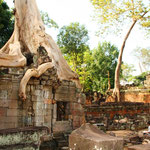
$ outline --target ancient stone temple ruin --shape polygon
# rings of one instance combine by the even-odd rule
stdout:
[[[85,120],[84,115],[83,106],[85,98],[81,92],[81,88],[78,76],[75,72],[73,72],[67,63],[58,47],[52,38],[45,33],[45,29],[38,10],[35,0],[25,1],[27,0],[15,0],[15,25],[13,34],[9,40],[0,51],[0,130],[0,138],[3,139],[0,143],[0,149],[4,149],[6,146],[22,144],[23,145],[28,143],[28,147],[31,143],[38,148],[39,147],[40,137],[46,134],[51,136],[55,133],[59,132],[72,131],[72,129],[78,128]],[[17,139],[15,135],[18,135]]]
[[[77,128],[83,123],[84,119],[84,115],[82,105],[84,102],[84,96],[76,86],[74,82],[64,80],[60,82],[57,75],[57,70],[54,68],[48,69],[43,75],[38,78],[31,78],[28,83],[26,89],[26,93],[27,97],[24,102],[19,96],[19,90],[20,82],[25,72],[25,70],[21,68],[1,68],[0,71],[1,75],[0,76],[0,116],[1,118],[0,129],[14,128],[18,127],[33,126],[46,126],[53,131],[53,127],[56,131],[59,130],[67,130],[67,128]],[[59,126],[59,129],[54,126]]]
[[[38,78],[32,77],[29,81],[26,88],[26,93],[27,97],[24,102],[19,96],[19,91],[20,81],[24,74],[25,70],[21,68],[5,68],[1,67],[0,72],[1,73],[0,78],[0,129],[8,129],[6,130],[0,130],[0,139],[4,139],[0,143],[0,150],[8,147],[11,145],[16,145],[20,144],[20,148],[25,147],[22,145],[26,144],[25,148],[32,149],[34,143],[38,150],[40,138],[46,135],[50,135],[51,138],[53,134],[69,132],[70,134],[72,130],[79,127],[84,121],[84,113],[82,105],[84,102],[84,96],[76,86],[74,82],[65,80],[61,81],[58,80],[57,71],[55,68],[48,69],[43,75]],[[16,136],[19,140],[16,141]],[[16,146],[13,148],[16,150]],[[27,140],[30,139],[30,142]],[[37,139],[34,137],[38,137]]]
[[[104,150],[109,150],[113,146],[113,150],[117,150],[115,149],[121,150],[123,146],[123,139],[111,137],[103,133],[96,127],[90,126],[93,124],[97,125],[100,129],[107,130],[138,130],[146,127],[146,122],[150,119],[149,115],[150,111],[149,96],[149,81],[150,77],[148,76],[145,82],[145,89],[132,91],[133,92],[124,90],[121,94],[122,103],[115,103],[108,100],[108,103],[101,103],[98,106],[92,105],[85,106],[85,97],[82,93],[78,75],[72,71],[63,57],[61,52],[52,38],[45,33],[45,29],[36,5],[36,0],[15,0],[15,25],[14,32],[10,39],[0,51],[0,150],[6,149],[7,150],[30,150],[42,148],[42,143],[48,142],[58,146],[55,142],[58,134],[63,133],[63,137],[68,137],[64,135],[68,132],[71,133],[72,130],[76,129],[70,137],[74,139],[70,141],[70,147],[84,148],[87,149],[86,145],[79,146],[84,142],[91,142],[91,149],[99,147],[99,149],[104,148]],[[139,93],[143,93],[139,100]],[[89,121],[90,124],[82,124]],[[106,143],[110,144],[106,149]],[[128,93],[130,97],[128,100]],[[74,143],[73,140],[79,144]]]
[[[150,75],[147,75],[143,85],[142,87],[132,86],[126,86],[121,88],[121,102],[115,102],[115,101],[110,93],[108,93],[108,95],[106,99],[106,102],[102,102],[98,105],[86,103],[85,107],[84,108],[86,121],[89,122],[98,124],[100,128],[107,131],[108,130],[131,130],[135,131],[147,128],[147,123],[150,119],[150,114],[149,116],[150,110]]]
[[[135,102],[144,103],[150,103],[150,75],[148,75],[147,74],[146,79],[143,84],[144,85],[139,87],[137,86],[131,86],[133,85],[129,86],[131,85],[126,86],[122,86],[121,89],[120,93],[121,97],[121,101],[124,102],[131,102],[135,103],[133,102],[137,103]],[[107,97],[106,102],[115,102],[112,96],[111,97],[111,93],[110,96]]]

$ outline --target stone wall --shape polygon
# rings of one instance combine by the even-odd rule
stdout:
[[[19,82],[22,76],[23,72],[23,70],[22,69],[18,70],[17,71],[15,74],[10,71],[12,70],[4,69],[2,71],[1,69],[0,80],[0,129],[13,128],[20,126],[20,122],[22,122],[22,119],[21,114],[23,110],[19,109],[20,104],[21,106],[22,101],[20,100],[19,100],[18,96]]]
[[[150,103],[150,75],[147,75],[146,78],[145,82],[144,80],[144,85],[139,87],[131,85],[129,85],[121,86],[120,92],[121,96],[121,102],[135,102]],[[111,90],[109,94],[110,96],[107,97],[106,102],[115,102],[115,101],[111,95],[112,95],[113,90]]]
[[[146,103],[150,103],[150,75],[147,75],[146,77],[146,81],[145,79],[143,87],[130,87],[126,89],[122,90],[121,91],[121,101],[124,102],[139,102]]]
[[[141,88],[135,87],[133,88],[127,89],[125,90],[121,90],[120,92],[121,98],[121,102],[137,102],[146,103],[150,103],[150,89],[148,88]],[[110,92],[108,97],[106,98],[106,102],[115,102],[114,98],[110,95],[112,95],[112,92]]]
[[[150,114],[149,116],[150,110],[150,104],[138,103],[104,103],[99,106],[87,106],[85,107],[85,111],[86,121],[91,123],[96,124],[102,129],[107,130],[125,130],[123,129],[130,130],[137,130],[147,128],[147,123],[150,119]]]
[[[150,103],[150,89],[139,89],[135,90],[129,90],[121,91],[121,100],[124,102],[137,102]]]
[[[55,68],[49,69],[39,78],[31,78],[27,85],[26,91],[27,99],[24,101],[19,98],[19,85],[26,69],[14,68],[1,68],[0,71],[0,129],[14,128],[18,127],[33,126],[45,126],[49,127],[50,131],[51,131],[54,125],[57,121],[57,103],[62,101],[67,103],[68,111],[65,115],[69,116],[66,120],[71,121],[73,129],[81,125],[84,114],[82,106],[84,103],[84,96],[76,86],[73,82],[67,81],[59,81],[57,77],[57,72]],[[80,112],[78,115],[73,112],[75,110]],[[78,105],[78,107],[73,107],[76,106]]]

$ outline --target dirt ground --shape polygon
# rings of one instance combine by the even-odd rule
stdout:
[[[125,130],[111,131],[107,131],[107,133],[113,136],[122,137],[124,140],[124,150],[150,150],[150,136],[148,137],[149,136],[144,136],[143,133],[143,131],[147,131],[147,129],[142,129],[144,130],[140,130],[136,132],[136,131]]]

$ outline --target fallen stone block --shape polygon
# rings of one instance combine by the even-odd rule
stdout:
[[[123,138],[118,137],[114,137],[109,135],[98,129],[98,127],[94,125],[87,123],[88,124],[84,124],[79,128],[75,130],[70,134],[69,139],[69,147],[71,150],[75,149],[73,150],[123,150]]]

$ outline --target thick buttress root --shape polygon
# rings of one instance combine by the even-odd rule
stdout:
[[[29,69],[27,70],[25,74],[20,83],[20,86],[19,95],[21,99],[26,100],[26,88],[27,84],[31,77],[40,77],[46,70],[51,68],[54,67],[53,63],[51,62],[47,62],[49,63],[45,63],[41,65],[36,69],[37,68]]]
[[[116,102],[120,102],[120,98],[121,100],[120,96],[120,92],[119,88],[114,88],[113,93],[112,95],[115,101]]]

